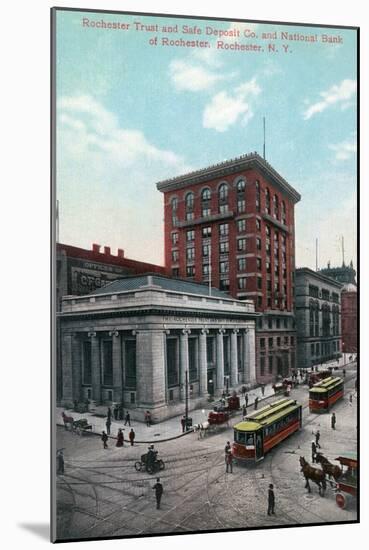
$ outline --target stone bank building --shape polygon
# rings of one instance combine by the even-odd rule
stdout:
[[[231,389],[245,383],[254,384],[256,379],[255,364],[255,321],[258,315],[251,300],[237,300],[215,288],[210,289],[207,285],[170,278],[155,273],[118,279],[84,296],[64,296],[59,316],[62,352],[62,405],[67,405],[87,398],[99,404],[123,403],[124,407],[130,409],[135,419],[143,420],[145,411],[149,409],[155,422],[183,413],[186,385],[186,371],[188,376],[189,409],[205,404],[209,395],[217,395],[227,388]]]

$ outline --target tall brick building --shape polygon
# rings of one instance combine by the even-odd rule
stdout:
[[[264,313],[257,323],[256,351],[257,355],[257,378],[259,382],[267,382],[275,379],[277,375],[285,376],[296,363],[296,335],[294,313],[294,294],[295,242],[294,206],[301,198],[298,192],[268,163],[255,152],[203,169],[157,183],[157,187],[164,195],[165,251],[165,264],[169,275],[201,282],[207,282],[241,300],[250,299],[254,301],[256,311]]]

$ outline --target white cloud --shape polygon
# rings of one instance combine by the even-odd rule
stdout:
[[[353,156],[357,152],[357,147],[356,143],[353,138],[352,140],[346,140],[341,142],[337,144],[332,144],[328,146],[335,154],[335,159],[338,161],[343,161],[347,160]]]
[[[303,117],[306,121],[314,115],[323,111],[329,107],[336,104],[343,105],[347,104],[354,95],[357,87],[356,81],[348,79],[344,79],[339,85],[334,85],[326,91],[321,92],[320,95],[323,99],[311,105],[303,112]]]
[[[118,117],[89,95],[61,97],[57,107],[57,195],[60,202],[60,242],[89,248],[92,242],[108,245],[115,249],[119,247],[124,248],[128,257],[156,263],[163,263],[162,247],[157,244],[163,241],[162,206],[162,196],[156,189],[155,182],[170,177],[193,170],[182,157],[171,150],[159,148],[148,140],[144,133],[138,130],[125,128],[120,122]]]
[[[242,124],[246,124],[252,118],[253,114],[252,108],[250,102],[262,91],[255,78],[238,86],[233,93],[222,91],[213,96],[210,102],[205,108],[203,114],[203,127],[213,129],[219,132],[224,132],[231,126],[240,120]]]
[[[170,77],[174,85],[178,90],[197,91],[205,90],[213,86],[214,83],[224,78],[224,76],[215,73],[199,65],[191,63],[193,62],[176,59],[171,62],[169,67]]]

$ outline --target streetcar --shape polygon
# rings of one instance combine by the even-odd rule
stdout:
[[[313,385],[309,390],[309,406],[310,412],[319,413],[328,412],[333,404],[338,400],[343,397],[344,391],[344,384],[342,379],[338,377],[328,377]]]
[[[301,428],[302,422],[302,406],[293,399],[283,398],[265,406],[258,410],[246,416],[244,420],[234,425],[234,441],[232,447],[232,454],[235,460],[242,462],[257,462],[263,459],[266,453],[287,437]]]

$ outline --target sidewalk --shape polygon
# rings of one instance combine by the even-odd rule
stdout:
[[[135,443],[155,443],[187,435],[193,431],[191,430],[185,433],[182,432],[181,420],[182,414],[156,424],[147,427],[145,423],[134,420],[134,410],[130,410],[131,420],[131,426],[134,430],[135,434]],[[102,430],[106,431],[106,417],[100,417],[90,413],[78,413],[74,411],[57,407],[56,411],[57,425],[64,426],[62,419],[62,412],[65,411],[68,416],[72,416],[74,420],[85,418],[92,426],[92,432],[101,436]],[[256,396],[259,400],[259,408],[264,400],[276,395],[271,384],[264,385],[264,396],[260,385],[248,392],[248,413],[253,412],[253,407]],[[189,410],[189,417],[192,418],[193,424],[203,423],[207,420],[208,414],[212,409],[212,403],[208,403],[207,408],[201,409]],[[112,422],[110,430],[110,436],[116,438],[118,428],[123,428],[124,440],[128,440],[128,435],[130,430],[130,426],[124,426],[124,420],[117,421],[112,418]],[[327,363],[319,366],[319,370],[323,370],[331,364],[333,366],[338,366],[338,370],[342,371],[343,366],[347,367],[355,364],[353,363],[343,365],[343,361],[339,363]],[[244,403],[244,399],[239,391],[240,402],[241,408]],[[108,407],[98,407],[106,413]],[[278,394],[276,397],[282,398],[284,394]],[[183,403],[183,415],[185,406]],[[310,370],[305,372],[311,372],[311,368]]]
[[[184,436],[192,432],[192,430],[185,433],[182,432],[181,420],[182,414],[156,424],[147,427],[145,423],[133,420],[134,410],[130,411],[131,417],[131,425],[135,433],[135,443],[153,443]],[[92,432],[99,435],[104,431],[106,432],[106,417],[100,417],[88,412],[86,413],[78,413],[73,410],[57,407],[56,412],[57,424],[63,427],[62,413],[64,410],[67,416],[72,416],[74,420],[78,420],[82,418],[87,419],[92,426]],[[259,404],[265,399],[274,395],[274,391],[271,384],[265,386],[263,397],[261,387],[254,388],[248,392],[248,412],[251,412],[256,396],[259,398]],[[208,419],[208,413],[212,410],[212,403],[209,403],[207,409],[201,409],[189,410],[189,417],[192,418],[193,424],[203,423]],[[112,418],[112,422],[110,430],[110,437],[116,437],[119,428],[123,428],[124,440],[128,440],[128,435],[130,430],[130,426],[125,426],[124,420],[117,421]],[[241,408],[244,403],[244,398],[240,394],[240,400]],[[105,407],[106,414],[108,407]],[[184,403],[183,405],[183,414],[184,412]]]

